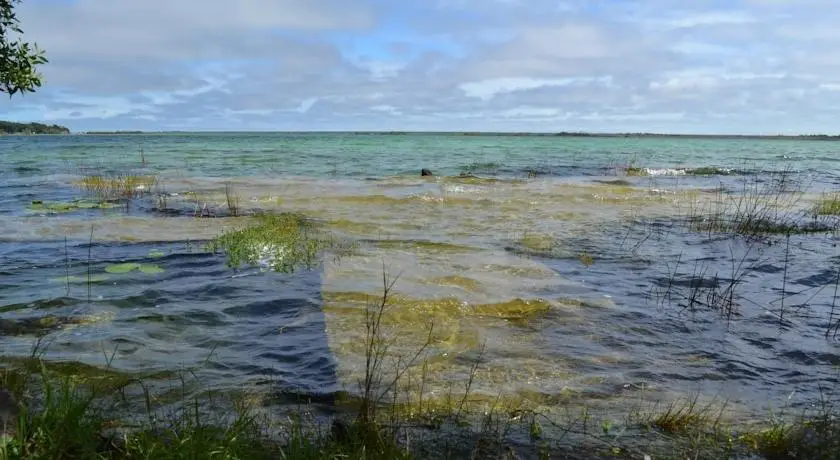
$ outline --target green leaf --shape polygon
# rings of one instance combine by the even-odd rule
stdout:
[[[123,263],[121,264],[113,264],[106,267],[105,271],[109,273],[116,274],[122,274],[127,273],[139,268],[140,266],[135,263]]]
[[[165,270],[160,267],[156,265],[150,264],[143,264],[139,266],[140,273],[141,272],[145,274],[156,274],[163,273]]]
[[[165,253],[162,251],[155,249],[156,250],[151,250],[148,255],[151,258],[160,258],[165,257]]]

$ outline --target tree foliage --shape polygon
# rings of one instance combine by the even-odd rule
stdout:
[[[33,92],[42,85],[41,76],[37,71],[36,67],[48,62],[42,50],[38,49],[37,45],[31,45],[21,39],[23,32],[14,11],[14,6],[22,0],[0,0],[0,93],[7,93],[10,97],[17,93]]]

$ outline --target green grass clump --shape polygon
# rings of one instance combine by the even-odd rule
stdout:
[[[232,459],[274,459],[303,460],[329,458],[358,459],[407,459],[413,457],[396,440],[392,432],[377,425],[365,425],[357,421],[333,424],[333,429],[325,432],[308,427],[297,418],[290,418],[277,425],[256,414],[249,405],[238,400],[232,401],[233,411],[217,420],[199,409],[200,396],[193,401],[185,400],[181,408],[162,417],[152,409],[152,396],[145,391],[147,415],[133,418],[133,423],[119,417],[121,404],[125,402],[111,389],[104,391],[99,387],[88,385],[71,376],[54,372],[45,362],[33,358],[26,364],[40,363],[40,367],[27,366],[0,369],[0,388],[12,395],[16,420],[5,428],[6,435],[0,438],[0,459]]]
[[[103,174],[92,174],[88,172],[83,172],[82,178],[74,183],[78,187],[88,193],[104,200],[131,199],[144,195],[151,192],[158,182],[157,177],[152,175],[135,175],[127,173]]]
[[[646,169],[638,167],[633,166],[629,166],[625,168],[624,172],[626,176],[645,176],[649,175],[648,171]]]
[[[770,174],[767,180],[745,181],[740,193],[729,194],[719,189],[716,197],[708,202],[699,205],[692,203],[686,222],[692,230],[710,233],[731,233],[749,238],[834,232],[840,229],[840,224],[835,220],[823,218],[803,208],[799,203],[802,188],[801,179],[788,170]]]
[[[695,398],[683,404],[672,403],[668,405],[665,411],[651,418],[649,425],[667,433],[683,433],[688,432],[699,427],[710,425],[710,413],[708,407],[701,408],[697,406],[698,400]]]
[[[813,211],[815,215],[840,216],[840,193],[834,193],[832,194],[825,194],[816,204]]]
[[[242,265],[257,265],[262,261],[268,264],[273,271],[289,273],[301,267],[311,268],[321,251],[332,246],[332,239],[317,229],[301,215],[290,213],[283,214],[260,214],[249,220],[249,224],[241,228],[224,233],[209,244],[208,249],[214,252],[220,250],[227,254],[227,262],[230,267],[238,267]]]

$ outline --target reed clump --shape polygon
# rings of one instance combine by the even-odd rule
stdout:
[[[249,218],[238,228],[225,232],[206,246],[212,252],[221,251],[225,253],[229,267],[239,267],[243,265],[263,265],[274,271],[288,273],[300,268],[311,268],[317,262],[322,251],[331,248],[341,248],[337,241],[328,233],[318,228],[303,216],[295,213],[283,213],[279,214],[260,214]]]
[[[158,181],[157,177],[153,175],[137,175],[121,172],[107,174],[95,173],[91,171],[83,171],[82,178],[75,182],[75,185],[87,193],[97,197],[102,200],[128,200],[144,196],[153,192]]]
[[[814,206],[813,213],[818,216],[840,216],[840,192],[835,192],[833,193],[823,194]]]
[[[719,188],[714,199],[703,203],[692,203],[685,221],[690,229],[710,234],[728,233],[754,239],[759,239],[770,236],[833,232],[840,228],[840,223],[835,219],[822,219],[801,205],[802,189],[801,181],[789,168],[769,174],[765,179],[745,180],[741,190],[731,193]]]

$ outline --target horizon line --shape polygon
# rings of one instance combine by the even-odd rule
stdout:
[[[122,135],[186,133],[191,134],[238,133],[302,134],[383,134],[388,135],[417,134],[493,135],[579,137],[638,137],[642,136],[655,137],[715,137],[719,138],[734,137],[773,138],[800,138],[805,137],[840,138],[840,134],[824,133],[773,134],[745,133],[700,133],[678,132],[632,131],[615,131],[611,132],[587,131],[514,131],[448,130],[337,130],[233,130],[209,129],[187,130],[172,129],[158,130],[141,130],[131,129],[103,130],[91,129],[93,130],[71,131],[70,135]]]

